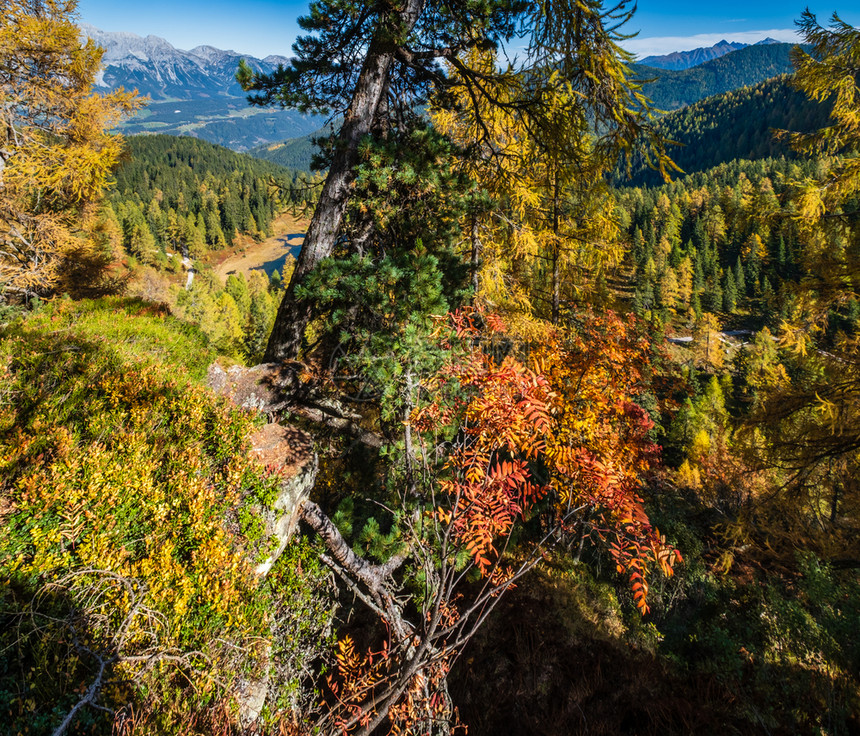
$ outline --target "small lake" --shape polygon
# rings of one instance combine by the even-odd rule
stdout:
[[[216,272],[222,279],[226,279],[229,274],[242,273],[249,274],[253,271],[260,271],[268,277],[276,270],[282,274],[288,257],[298,258],[304,239],[305,233],[300,232],[269,239],[263,243],[251,246],[243,253],[234,254],[215,268]]]
[[[298,260],[304,238],[304,233],[288,234],[280,239],[283,249],[283,254],[274,259],[266,261],[259,265],[252,268],[251,270],[262,270],[268,278],[276,270],[283,276],[284,266],[289,255]],[[289,241],[296,241],[298,238],[298,244]]]

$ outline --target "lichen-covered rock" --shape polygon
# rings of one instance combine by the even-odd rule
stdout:
[[[313,448],[313,437],[293,425],[271,422],[250,437],[252,454],[264,465],[278,472],[282,479],[281,490],[273,504],[267,508],[253,508],[265,524],[259,547],[270,551],[262,561],[258,561],[255,570],[261,576],[266,574],[286,547],[297,526],[299,506],[308,496],[313,487],[318,470],[318,460]],[[232,366],[226,370],[217,363],[209,367],[208,378],[210,388],[242,408],[272,415],[288,406],[296,373],[294,367],[265,364],[252,367]]]
[[[263,521],[263,531],[257,548],[269,551],[255,560],[255,572],[261,577],[267,575],[286,548],[298,525],[300,505],[308,498],[314,485],[318,469],[318,459],[313,446],[313,438],[306,432],[289,424],[272,421],[250,436],[251,454],[265,466],[278,473],[281,478],[280,490],[272,505],[265,507],[255,505],[248,507]],[[209,367],[208,382],[214,392],[226,397],[241,408],[266,414],[271,418],[288,407],[295,396],[296,372],[294,367],[267,364],[251,367],[234,366],[226,369],[216,363]],[[244,728],[249,728],[259,719],[272,686],[270,666],[263,666],[260,678],[243,678],[234,693],[238,707],[239,723]]]
[[[270,687],[269,677],[267,676],[262,679],[256,680],[242,680],[235,692],[235,696],[238,707],[238,719],[241,727],[246,729],[252,726],[259,718],[262,713]]]
[[[286,408],[294,396],[299,385],[298,376],[300,364],[261,364],[253,367],[233,366],[226,369],[216,362],[210,366],[208,373],[208,381],[211,388],[217,393],[225,396],[238,406],[245,409],[256,410],[271,415]]]
[[[274,548],[270,555],[255,567],[255,572],[261,576],[267,573],[286,547],[298,524],[300,506],[308,497],[314,485],[318,470],[318,457],[313,452],[298,469],[296,473],[282,483],[280,493],[271,509],[260,511],[266,523],[267,537]]]

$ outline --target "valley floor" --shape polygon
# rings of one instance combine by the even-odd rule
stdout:
[[[230,273],[243,273],[246,277],[254,270],[263,270],[269,275],[276,269],[283,274],[283,264],[289,252],[296,254],[303,241],[310,219],[295,216],[289,213],[280,214],[272,223],[273,236],[257,244],[249,238],[242,238],[241,244],[229,250],[220,251],[212,254],[218,260],[212,264],[216,275],[224,282]]]

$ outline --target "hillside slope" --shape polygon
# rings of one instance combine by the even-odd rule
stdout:
[[[0,370],[3,394],[16,400],[0,402],[0,512],[4,531],[0,538],[0,699],[6,733],[53,734],[88,689],[101,709],[81,708],[67,733],[111,734],[115,714],[126,708],[135,714],[137,733],[188,734],[188,724],[205,722],[216,703],[224,714],[241,712],[240,683],[270,667],[267,652],[295,646],[317,647],[328,621],[320,565],[302,542],[289,546],[263,583],[253,567],[274,549],[258,510],[270,508],[282,490],[283,473],[265,469],[250,449],[260,418],[230,406],[205,387],[205,377],[214,353],[201,331],[166,314],[163,307],[136,300],[112,298],[95,301],[57,301],[17,322],[0,326]],[[296,688],[305,663],[299,655],[272,677],[273,700]],[[285,599],[302,615],[294,624],[270,616]],[[204,733],[237,732],[209,726]]]
[[[312,141],[313,135],[307,135],[299,137],[286,139],[280,142],[266,145],[251,149],[248,153],[253,156],[298,171],[309,172],[311,167],[311,161],[316,149]]]
[[[785,75],[753,86],[711,97],[667,115],[659,122],[658,129],[668,138],[680,144],[669,151],[673,159],[686,173],[706,170],[734,159],[756,159],[793,155],[787,144],[775,138],[774,132],[781,129],[793,131],[808,132],[824,126],[829,114],[829,105],[812,102],[790,84],[789,77]],[[660,184],[660,176],[643,165],[634,166],[630,184]]]
[[[272,219],[284,208],[296,173],[283,167],[192,138],[158,135],[131,137],[127,140],[130,158],[116,173],[115,189],[110,198],[123,231],[125,249],[144,263],[163,257],[165,251],[177,252],[177,241],[184,242],[192,258],[199,258],[206,252],[232,245],[237,234],[246,234],[258,239],[270,233]]]
[[[655,79],[644,86],[644,91],[652,100],[656,108],[668,111],[675,110],[708,97],[762,82],[776,76],[793,72],[790,58],[791,44],[767,44],[751,46],[732,52],[713,60],[688,69],[673,71],[638,65],[633,68],[639,76]]]

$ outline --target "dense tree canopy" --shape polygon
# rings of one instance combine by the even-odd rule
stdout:
[[[386,3],[326,2],[315,2],[301,24],[310,34],[297,41],[295,62],[271,75],[256,75],[245,65],[238,74],[245,88],[258,93],[249,98],[255,104],[280,104],[306,110],[330,110],[343,115],[343,124],[332,143],[329,171],[299,260],[277,318],[267,354],[269,360],[296,356],[313,306],[296,295],[296,288],[322,259],[330,255],[342,226],[362,140],[408,124],[432,96],[441,105],[467,105],[480,116],[476,94],[520,116],[538,142],[549,143],[555,118],[564,117],[580,126],[586,120],[600,135],[600,146],[622,149],[649,126],[647,104],[626,64],[629,58],[617,45],[620,24],[631,15],[625,2],[605,12],[599,3],[458,2],[441,3],[412,0],[400,8]],[[566,87],[571,91],[565,108],[560,110],[546,97],[553,89]],[[506,60],[512,42],[527,45],[520,59]],[[505,100],[486,93],[502,81],[508,90]],[[499,55],[495,65],[478,62],[481,53],[493,51]],[[477,143],[490,138],[479,126]],[[440,64],[443,60],[457,73],[449,75]]]
[[[836,20],[826,29],[807,13],[800,24],[811,47],[797,52],[796,104],[786,105],[784,78],[679,113],[702,159],[731,157],[728,145],[707,145],[707,131],[765,142],[765,112],[777,108],[794,128],[801,94],[832,102],[831,122],[817,134],[790,136],[797,157],[730,161],[654,188],[612,188],[609,178],[626,148],[649,140],[647,108],[616,44],[626,7],[485,0],[405,0],[402,5],[323,0],[312,6],[294,64],[266,78],[240,73],[261,101],[333,112],[344,124],[321,148],[329,173],[304,254],[263,366],[261,361],[282,289],[281,275],[210,268],[223,244],[254,250],[269,226],[287,227],[282,172],[196,140],[138,139],[94,230],[86,224],[100,185],[74,200],[74,179],[52,180],[42,149],[64,156],[63,133],[6,125],[6,143],[31,136],[32,149],[4,149],[2,184],[29,223],[43,216],[105,250],[125,244],[130,287],[144,299],[66,299],[0,312],[0,579],[0,707],[16,732],[122,734],[449,734],[457,730],[459,706],[474,733],[854,733],[860,711],[860,541],[860,307],[858,303],[858,30]],[[56,286],[73,283],[68,265],[87,260],[71,247],[58,256]],[[72,4],[10,5],[37,19],[74,8]],[[177,254],[188,251],[195,273],[181,274]],[[280,360],[304,341],[302,362]],[[505,56],[519,43],[522,64]]]

